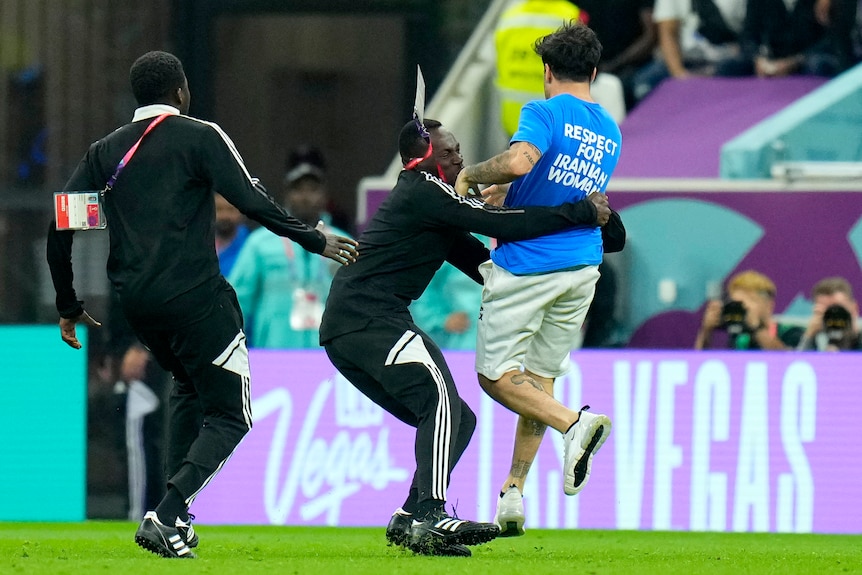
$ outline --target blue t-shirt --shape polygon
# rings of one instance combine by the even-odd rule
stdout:
[[[555,206],[567,202],[578,202],[592,192],[603,194],[620,155],[621,135],[618,125],[599,104],[584,101],[568,94],[561,94],[547,100],[529,102],[522,109],[518,130],[512,138],[511,143],[520,141],[532,144],[542,153],[540,160],[529,173],[512,182],[506,200],[506,206]],[[543,273],[601,263],[603,252],[600,228],[591,226],[570,229],[530,240],[504,243],[492,252],[492,261],[516,275]]]

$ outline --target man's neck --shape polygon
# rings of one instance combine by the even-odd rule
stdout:
[[[586,82],[562,81],[555,81],[549,86],[548,95],[548,99],[561,94],[568,94],[585,101],[590,102],[594,102],[590,89],[590,83]]]

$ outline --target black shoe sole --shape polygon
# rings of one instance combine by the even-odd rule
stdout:
[[[429,555],[437,556],[458,557],[471,557],[472,553],[469,548],[463,545],[443,545],[433,550]]]
[[[142,548],[155,554],[165,558],[179,558],[183,559],[190,558],[196,558],[196,555],[192,552],[182,556],[179,556],[172,553],[161,544],[153,541],[142,535],[136,535],[135,538],[136,543]]]
[[[584,454],[575,466],[574,471],[574,483],[575,487],[579,487],[584,481],[587,475],[587,469],[591,455],[595,447],[604,435],[604,425],[600,425],[593,436],[589,444],[584,451]]]
[[[407,534],[401,533],[394,533],[386,532],[386,538],[389,545],[406,546],[407,541],[409,537]]]
[[[444,544],[432,549],[427,549],[426,552],[416,551],[418,553],[436,556],[463,557],[469,557],[473,555],[467,546],[454,544],[450,545]],[[386,537],[388,544],[396,546],[409,548],[407,544],[409,539],[409,534],[401,530],[387,530]]]
[[[482,544],[492,540],[498,537],[500,533],[499,528],[494,524],[489,527],[485,527],[473,529],[469,531],[461,533],[456,533],[454,538],[451,541],[452,544],[457,544],[470,546]]]
[[[482,525],[471,529],[445,533],[427,532],[427,536],[418,541],[413,540],[413,535],[408,541],[407,546],[416,553],[433,555],[443,548],[450,546],[469,546],[482,544],[492,540],[499,536],[501,530],[495,525]]]

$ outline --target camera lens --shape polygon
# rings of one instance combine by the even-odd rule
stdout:
[[[830,344],[837,345],[843,341],[850,330],[852,321],[850,313],[847,309],[838,304],[833,304],[824,311],[823,318],[823,327]]]
[[[743,302],[732,300],[727,302],[722,306],[721,317],[721,326],[732,336],[738,335],[744,331],[746,310]]]

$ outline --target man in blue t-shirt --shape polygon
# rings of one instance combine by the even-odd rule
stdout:
[[[482,388],[494,399],[519,414],[512,465],[501,493],[495,520],[501,528],[501,536],[523,534],[524,518],[522,496],[525,479],[548,425],[564,434],[564,493],[577,494],[588,481],[592,455],[602,446],[612,429],[608,416],[570,409],[553,398],[553,381],[568,372],[570,356],[594,294],[603,252],[601,228],[586,226],[524,241],[504,242],[492,252],[491,260],[479,267],[484,279],[483,301],[478,326],[476,368]],[[532,101],[522,108],[518,129],[506,151],[480,164],[464,168],[456,181],[456,190],[463,196],[480,184],[495,184],[482,193],[488,200],[510,206],[553,205],[580,200],[590,194],[604,192],[620,155],[621,133],[611,116],[591,98],[590,85],[596,74],[602,47],[593,31],[584,25],[571,23],[538,40],[534,48],[544,63],[545,101]]]

